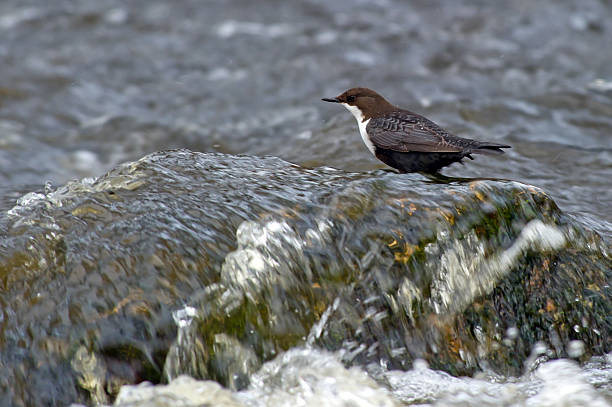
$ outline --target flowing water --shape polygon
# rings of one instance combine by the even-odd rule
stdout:
[[[0,404],[35,405],[110,403],[124,385],[119,403],[129,404],[130,386],[143,380],[159,383],[179,377],[180,390],[164,397],[161,385],[148,389],[159,403],[206,387],[228,405],[313,405],[327,400],[330,405],[609,405],[612,399],[610,257],[612,230],[612,8],[604,1],[347,1],[133,1],[5,0],[0,3],[0,319]],[[457,135],[509,144],[513,147],[502,157],[484,157],[444,169],[444,175],[481,180],[431,180],[417,174],[397,175],[372,158],[360,139],[354,118],[342,108],[319,101],[356,85],[373,88],[398,105],[426,115]],[[222,383],[192,381],[181,374]],[[149,155],[174,148],[189,149]]]

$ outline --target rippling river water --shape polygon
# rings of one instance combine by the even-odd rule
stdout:
[[[134,1],[4,0],[0,4],[0,246],[2,284],[0,366],[8,373],[0,381],[7,405],[97,400],[106,403],[122,384],[161,379],[170,342],[176,346],[176,324],[171,315],[212,284],[229,284],[221,273],[233,263],[237,273],[253,253],[241,250],[237,230],[269,213],[296,216],[291,226],[296,239],[307,245],[314,237],[301,230],[305,223],[316,236],[330,225],[356,216],[376,237],[359,228],[363,241],[350,243],[357,230],[347,223],[336,236],[338,246],[347,247],[331,254],[327,246],[304,248],[310,268],[342,263],[340,275],[324,277],[351,286],[361,275],[348,278],[345,269],[352,260],[361,271],[400,262],[411,270],[441,270],[453,277],[453,263],[465,270],[493,270],[489,255],[502,262],[534,219],[559,227],[565,242],[579,241],[556,259],[562,266],[595,263],[609,279],[600,281],[601,292],[609,296],[610,271],[609,238],[612,236],[612,7],[604,1]],[[476,374],[464,353],[461,368],[436,365],[403,337],[409,356],[427,359],[434,370],[401,366],[391,346],[381,358],[391,364],[372,368],[372,358],[357,362],[349,372],[336,359],[346,362],[342,353],[385,342],[375,335],[365,340],[356,331],[344,338],[356,347],[319,344],[335,354],[299,348],[304,344],[283,337],[273,349],[292,349],[284,361],[260,346],[252,358],[277,364],[257,372],[249,369],[240,380],[252,383],[241,392],[233,392],[239,403],[255,406],[260,398],[281,406],[294,389],[276,382],[289,376],[298,383],[306,352],[316,363],[311,386],[321,386],[323,399],[341,390],[324,386],[326,376],[347,384],[343,389],[372,388],[373,399],[393,404],[438,403],[438,405],[512,405],[513,395],[520,394],[516,405],[561,405],[554,395],[573,374],[584,376],[576,393],[603,405],[612,399],[609,356],[598,355],[578,366],[564,360],[514,379],[517,371],[500,369],[507,360],[489,359],[496,371],[462,381],[443,372]],[[437,217],[422,218],[398,235],[393,229],[399,213],[383,209],[409,198],[420,207],[445,209],[462,218],[453,198],[471,196],[477,183],[432,184],[419,175],[395,175],[379,170],[386,167],[371,157],[358,134],[355,118],[342,109],[320,102],[350,87],[370,86],[395,104],[423,114],[457,135],[513,145],[503,157],[481,157],[462,166],[457,163],[442,172],[448,176],[516,181],[485,184],[491,194],[464,204],[480,215],[479,219],[457,220],[466,234],[445,236]],[[194,168],[172,154],[147,193],[160,195],[165,202],[142,201],[141,178],[117,165],[140,159],[151,152],[179,148],[233,155],[193,159]],[[119,361],[123,352],[136,352],[141,368],[108,361],[97,374],[123,378],[89,388],[77,376],[84,373],[81,364],[86,349],[93,356],[99,347]],[[331,307],[330,298],[369,300],[326,291],[325,301],[316,296],[322,281],[301,281],[316,292],[307,302],[315,310],[296,337],[312,335],[312,325]],[[244,177],[227,165],[236,155],[275,156],[314,172],[284,173],[284,165],[247,160]],[[522,270],[555,270],[543,248],[533,260],[508,260]],[[435,280],[403,284],[390,298],[376,291],[393,308],[391,299],[416,292]],[[157,295],[154,306],[135,307],[128,316],[112,317],[135,298]],[[115,167],[108,179],[93,188],[89,179],[62,189],[69,180],[101,176]],[[185,369],[185,361],[177,356],[180,371],[217,379],[227,385],[222,374]],[[515,193],[547,196],[544,203],[516,204]],[[303,264],[301,258],[279,259],[271,248],[266,261],[287,262],[289,271]],[[610,352],[610,338],[578,338]],[[428,287],[424,293],[432,308],[418,309],[426,315],[441,304]],[[392,260],[377,258],[375,248],[387,245]],[[177,222],[146,218],[147,212],[156,210]],[[592,229],[605,239],[576,238]],[[251,193],[230,192],[253,181]],[[109,337],[128,337],[129,346],[115,343]],[[465,286],[448,284],[473,300]],[[438,256],[437,266],[427,269],[427,258]],[[143,174],[158,171],[144,160]],[[326,221],[315,227],[310,211]],[[504,394],[489,400],[474,393]],[[197,174],[214,167],[220,175]],[[202,202],[210,206],[191,210],[187,207]],[[270,191],[257,183],[270,179]],[[135,318],[148,328],[132,327]],[[227,255],[238,248],[243,258]],[[160,243],[139,235],[154,234]],[[36,369],[36,381],[25,380]],[[375,213],[375,221],[359,214]],[[438,388],[452,388],[446,396]]]

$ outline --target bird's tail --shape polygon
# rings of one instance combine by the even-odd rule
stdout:
[[[480,142],[470,153],[482,154],[497,155],[504,153],[503,148],[511,148],[511,146],[496,143],[488,142]]]

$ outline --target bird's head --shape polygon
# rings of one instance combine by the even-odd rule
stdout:
[[[366,120],[380,113],[384,113],[395,108],[383,97],[371,89],[365,88],[353,88],[346,91],[340,95],[334,98],[322,98],[323,101],[335,103],[339,103],[346,107],[359,120]]]

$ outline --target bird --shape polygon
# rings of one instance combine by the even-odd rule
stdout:
[[[402,173],[420,172],[430,174],[436,174],[442,168],[456,162],[461,162],[466,157],[473,160],[472,154],[487,154],[496,155],[504,153],[503,149],[512,147],[508,145],[459,137],[448,132],[432,121],[419,114],[395,106],[375,91],[362,87],[357,87],[348,90],[334,98],[323,98],[322,101],[342,104],[357,120],[361,136],[369,151],[379,160]]]

